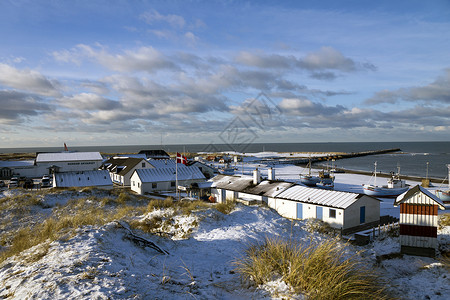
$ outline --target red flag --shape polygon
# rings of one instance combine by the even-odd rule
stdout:
[[[177,152],[176,163],[181,163],[185,165],[187,165],[187,157],[186,157],[183,155]]]
[[[66,143],[64,143],[64,150],[67,151],[68,151],[68,149],[66,145]]]

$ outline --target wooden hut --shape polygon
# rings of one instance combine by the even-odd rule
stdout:
[[[394,206],[400,206],[400,236],[401,252],[404,254],[434,257],[437,247],[438,209],[445,209],[441,200],[436,196],[421,186],[418,185],[398,197],[394,202]]]

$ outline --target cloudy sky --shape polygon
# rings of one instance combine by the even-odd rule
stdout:
[[[0,147],[61,146],[64,142],[72,146],[158,144],[169,144],[262,142],[412,141],[450,141],[450,0],[420,1],[149,1],[81,0],[75,1],[1,0],[0,7]]]

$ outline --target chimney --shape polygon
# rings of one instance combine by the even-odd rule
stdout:
[[[271,166],[268,170],[268,180],[274,181],[275,179],[275,171]]]
[[[253,172],[253,184],[256,185],[260,183],[260,172],[258,168],[256,168]]]

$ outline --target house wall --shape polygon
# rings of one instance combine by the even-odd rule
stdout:
[[[72,172],[81,171],[98,170],[102,163],[102,161],[100,160],[87,160],[85,161],[65,161],[61,162],[57,161],[49,162],[38,162],[37,165],[39,168],[43,168],[45,170],[53,165],[59,167],[59,172]],[[48,174],[48,172],[44,174]]]
[[[321,220],[331,225],[331,227],[339,229],[343,227],[344,223],[344,210],[337,208],[332,208],[308,203],[304,203],[292,200],[281,199],[277,198],[269,197],[268,200],[268,206],[274,209],[282,216],[288,218],[295,219],[300,219],[317,218],[318,208],[322,210],[322,216]],[[302,216],[298,218],[297,214],[298,212],[298,207],[299,203],[301,206],[301,210]],[[335,210],[335,218],[330,217],[330,210]]]
[[[142,183],[137,175],[133,175],[130,180],[130,186],[131,190],[137,193],[142,195],[146,193],[156,192],[163,191],[168,191],[172,190],[175,191],[175,186],[172,186],[172,181],[149,182]],[[190,180],[178,180],[178,185],[186,185],[201,182],[205,181],[201,179],[197,180],[188,179]],[[155,183],[157,187],[153,188],[153,183]]]
[[[357,226],[368,223],[375,222],[380,220],[380,201],[376,199],[372,198],[368,196],[362,196],[358,200],[348,207],[346,208],[344,218],[344,225],[343,229],[345,229]],[[365,222],[361,223],[360,220],[361,214],[361,207],[365,207]]]
[[[244,199],[247,200],[251,200],[262,201],[262,198],[264,198],[260,195],[249,194],[241,192],[239,192],[236,198]]]
[[[430,256],[434,256],[438,243],[437,244],[438,206],[435,202],[426,195],[422,193],[418,193],[400,204],[400,241],[402,253],[408,254]]]

